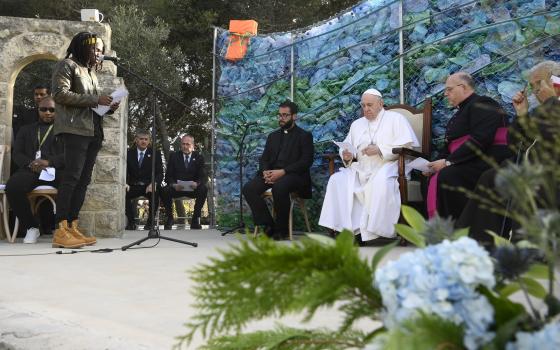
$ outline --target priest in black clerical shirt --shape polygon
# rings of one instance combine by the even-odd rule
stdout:
[[[311,187],[310,168],[313,162],[314,150],[312,134],[302,129],[295,124],[297,117],[297,105],[290,101],[286,101],[279,105],[278,122],[280,129],[273,132],[268,136],[263,153],[261,157],[257,176],[243,187],[243,194],[252,212],[255,225],[264,226],[266,234],[275,239],[285,239],[288,235],[288,226],[290,206],[290,193],[297,192],[302,198],[311,198]],[[271,187],[276,217],[274,221],[261,194]]]

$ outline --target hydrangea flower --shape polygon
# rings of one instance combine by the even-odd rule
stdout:
[[[473,240],[467,237],[463,237],[453,242],[446,240],[439,244],[404,254],[397,260],[388,263],[376,271],[375,282],[381,294],[386,311],[383,319],[388,330],[397,327],[402,321],[416,316],[419,311],[435,314],[442,318],[464,326],[465,331],[464,344],[468,349],[476,349],[493,338],[493,333],[487,331],[493,321],[494,311],[486,297],[477,292],[476,288],[481,285],[491,289],[495,284],[493,264],[487,252]]]
[[[506,345],[506,350],[553,350],[560,349],[560,320],[547,325],[542,329],[536,332],[531,333],[525,332],[520,332],[516,333],[516,342],[511,342]]]

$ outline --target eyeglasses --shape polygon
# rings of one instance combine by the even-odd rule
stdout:
[[[457,85],[449,87],[447,87],[443,90],[447,93],[451,91],[456,87],[460,86],[464,86],[464,84],[457,84]]]
[[[285,119],[291,116],[293,114],[287,113],[278,113],[277,116],[279,118]]]
[[[55,108],[53,107],[39,107],[39,111],[41,112],[45,112],[50,111],[48,112],[53,113],[55,112]]]

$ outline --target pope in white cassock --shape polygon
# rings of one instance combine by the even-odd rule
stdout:
[[[404,116],[396,112],[384,110],[381,92],[374,89],[369,89],[363,93],[361,100],[363,116],[352,123],[348,134],[344,141],[352,145],[358,151],[354,153],[341,147],[340,154],[345,167],[330,177],[319,221],[319,225],[338,231],[345,229],[351,230],[356,234],[360,234],[363,241],[371,240],[381,236],[390,238],[395,237],[394,225],[398,220],[400,212],[400,193],[397,179],[398,175],[397,156],[391,153],[393,148],[402,147],[418,147],[419,143],[410,124]]]

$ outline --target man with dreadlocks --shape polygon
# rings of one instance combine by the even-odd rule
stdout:
[[[87,32],[80,32],[74,36],[67,50],[66,58],[58,63],[54,70],[52,81],[52,90],[54,99],[57,105],[57,118],[54,125],[54,134],[64,141],[64,159],[65,167],[62,174],[57,197],[57,220],[58,226],[53,237],[53,247],[76,248],[97,243],[95,237],[88,237],[83,235],[78,228],[78,215],[83,204],[87,188],[90,181],[97,154],[101,147],[103,138],[102,118],[91,109],[100,105],[110,106],[110,114],[118,108],[118,103],[112,103],[112,96],[101,95],[95,71],[101,68],[97,57],[104,51],[103,43],[95,34]]]

